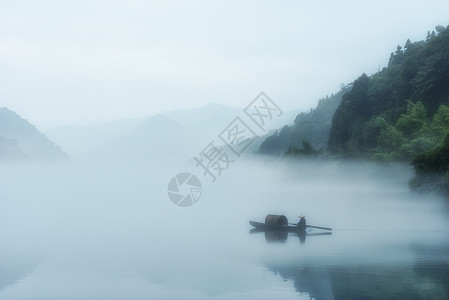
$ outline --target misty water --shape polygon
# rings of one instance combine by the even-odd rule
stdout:
[[[412,298],[443,299],[449,295],[449,227],[448,210],[443,198],[436,194],[411,193],[407,184],[413,173],[409,166],[329,161],[294,161],[253,158],[239,160],[213,184],[208,177],[198,176],[203,185],[202,195],[197,204],[188,208],[178,208],[167,199],[167,184],[172,175],[189,168],[190,161],[178,167],[162,162],[144,165],[71,163],[64,165],[5,165],[0,170],[0,299],[275,299],[353,299]],[[319,235],[322,231],[314,229],[303,239],[295,234],[250,233],[249,220],[262,221],[268,213],[285,214],[291,222],[298,222],[298,215],[305,215],[309,224],[334,228],[331,235]]]

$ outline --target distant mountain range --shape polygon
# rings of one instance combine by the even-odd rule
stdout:
[[[164,160],[175,159],[181,156],[184,151],[189,154],[188,149],[192,148],[185,129],[182,125],[162,115],[156,115],[147,119],[140,125],[126,133],[96,148],[81,156],[81,159],[85,161],[107,161],[131,163],[146,163]]]
[[[73,158],[77,158],[104,145],[136,128],[145,121],[141,119],[124,119],[124,120],[81,126],[61,126],[52,128],[45,131],[45,134],[59,145]]]
[[[36,129],[37,128],[14,112],[4,107],[0,109],[0,161],[21,161],[25,160],[36,161],[69,161],[69,156],[64,152],[52,141]]]
[[[66,126],[53,128],[46,131],[47,135],[56,142],[75,159],[91,159],[122,160],[147,161],[157,159],[174,159],[181,158],[185,160],[197,155],[211,140],[216,140],[219,133],[236,117],[243,113],[243,109],[233,108],[213,103],[200,108],[185,110],[178,109],[140,119],[131,119],[85,126]],[[299,111],[287,111],[279,118],[270,123],[268,129],[272,129],[289,122]],[[248,149],[248,152],[256,151],[264,138],[260,138],[258,142],[253,144],[253,149]]]

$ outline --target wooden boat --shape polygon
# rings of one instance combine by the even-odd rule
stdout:
[[[306,221],[304,216],[300,216],[300,220],[298,224],[293,224],[288,222],[287,218],[283,215],[278,215],[268,214],[265,219],[265,223],[258,222],[254,221],[249,221],[250,225],[258,229],[263,230],[278,230],[294,232],[303,231],[307,228],[312,228],[325,230],[332,231],[332,229],[327,227],[323,227],[310,225],[306,225]]]
[[[321,235],[331,235],[333,232],[310,233],[311,229],[306,231],[306,228],[313,228],[327,230],[332,231],[332,228],[314,226],[310,225],[306,225],[306,221],[304,216],[300,216],[300,222],[297,224],[288,223],[287,218],[283,215],[273,215],[271,214],[266,216],[264,223],[253,221],[249,221],[249,224],[255,228],[250,229],[250,233],[264,232],[266,241],[271,243],[272,242],[280,243],[286,242],[290,232],[299,237],[301,243],[304,243],[306,239],[306,236]]]
[[[261,231],[272,230],[278,230],[283,231],[294,232],[305,231],[305,228],[302,228],[295,225],[274,225],[253,221],[249,221],[249,224],[258,229]]]

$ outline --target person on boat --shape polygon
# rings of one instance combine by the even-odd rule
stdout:
[[[305,230],[306,228],[306,221],[305,216],[299,216],[300,219],[298,223],[297,222],[297,226],[298,226],[300,230]]]

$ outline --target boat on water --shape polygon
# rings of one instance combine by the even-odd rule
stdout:
[[[308,228],[313,228],[325,230],[332,231],[332,229],[327,227],[314,226],[306,224],[306,220],[304,216],[300,216],[300,221],[296,224],[288,223],[288,219],[283,215],[276,215],[270,214],[266,216],[264,223],[260,222],[253,221],[249,221],[249,224],[259,230],[277,230],[291,232],[297,232],[304,231]]]
[[[249,234],[264,232],[266,241],[270,243],[282,243],[286,242],[289,235],[293,235],[298,237],[302,245],[305,241],[307,236],[332,235],[331,228],[308,225],[306,223],[305,216],[300,216],[300,220],[297,224],[288,223],[287,218],[283,215],[270,215],[272,214],[266,216],[264,223],[260,222],[253,221],[249,221],[249,224],[254,227],[250,230]],[[326,232],[311,233],[311,230],[305,230],[309,227],[319,229],[326,230]]]
[[[256,228],[254,228],[254,229],[262,231],[269,230],[276,230],[292,232],[305,231],[306,227],[300,227],[296,225],[277,225],[267,224],[259,222],[253,221],[249,221],[249,224]]]

